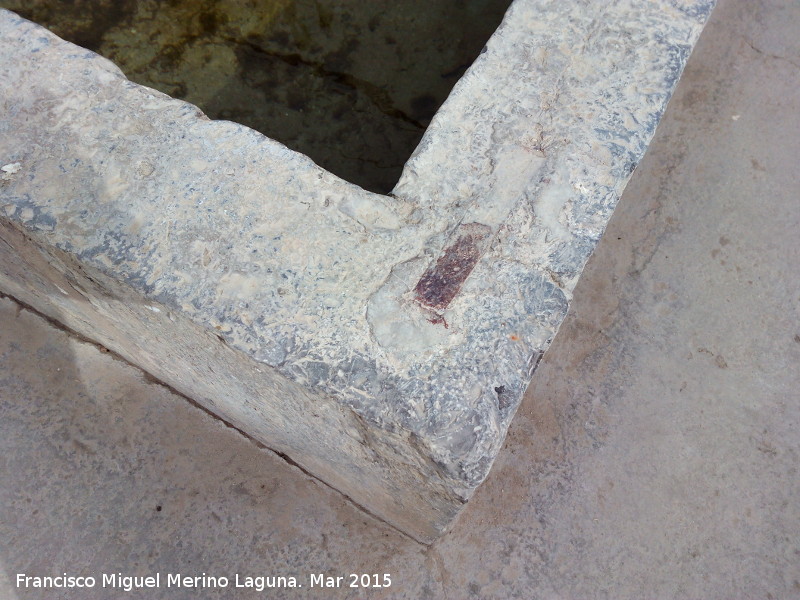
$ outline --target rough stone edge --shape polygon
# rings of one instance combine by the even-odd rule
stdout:
[[[410,470],[406,465],[419,461],[412,441],[399,434],[378,440],[358,415],[335,402],[324,402],[307,388],[249,360],[244,354],[229,347],[218,334],[200,327],[178,312],[140,296],[133,290],[65,252],[44,243],[34,235],[0,217],[0,291],[31,306],[56,321],[97,341],[164,382],[179,382],[177,389],[273,450],[287,456],[298,465],[408,535],[425,544],[434,540],[447,526],[463,503],[444,486],[431,464],[418,463]],[[273,404],[281,407],[280,413],[272,409]]]

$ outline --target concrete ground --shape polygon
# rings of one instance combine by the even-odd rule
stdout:
[[[539,368],[494,469],[449,533],[431,547],[421,546],[360,511],[342,497],[98,347],[63,332],[8,299],[0,300],[0,598],[256,598],[704,598],[800,598],[800,147],[800,4],[792,0],[720,0],[643,163],[638,169],[578,287],[570,314]],[[47,591],[17,588],[16,574],[53,575],[96,576],[96,588]],[[310,574],[340,575],[390,574],[392,586],[380,589],[310,588]],[[161,588],[130,592],[100,587],[102,574],[147,575],[159,572]],[[294,576],[304,588],[255,590],[233,587],[235,576]],[[166,588],[166,573],[229,577],[227,589]]]

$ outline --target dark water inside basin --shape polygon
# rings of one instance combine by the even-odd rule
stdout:
[[[431,118],[498,25],[512,0],[0,0],[0,5],[53,30],[57,35],[111,59],[134,81],[196,104],[210,117],[243,123],[305,154],[330,171],[373,192],[387,193],[396,184],[403,165],[418,143]]]

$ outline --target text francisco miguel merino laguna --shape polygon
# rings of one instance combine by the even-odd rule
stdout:
[[[122,590],[128,592],[138,589],[151,588],[193,588],[197,589],[228,588],[247,588],[260,591],[270,588],[301,588],[307,583],[309,587],[326,588],[351,587],[362,588],[383,588],[391,586],[391,576],[387,574],[358,574],[340,575],[310,574],[306,582],[301,582],[295,576],[244,576],[237,573],[231,577],[206,575],[188,576],[177,573],[156,574],[144,576],[134,575],[125,575],[121,573],[102,574],[98,577],[90,576],[76,576],[65,573],[54,576],[33,576],[22,573],[16,573],[16,588],[57,589],[82,588],[108,588]]]

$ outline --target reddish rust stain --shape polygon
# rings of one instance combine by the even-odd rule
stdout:
[[[446,329],[450,328],[449,327],[447,322],[443,316],[436,313],[433,313],[431,317],[426,320],[435,325],[438,324],[443,324]]]
[[[485,250],[486,242],[490,235],[491,231],[490,227],[477,223],[461,224],[455,234],[455,241],[445,249],[434,265],[430,266],[423,275],[415,287],[416,300],[425,307],[437,310],[444,310],[458,293]]]

